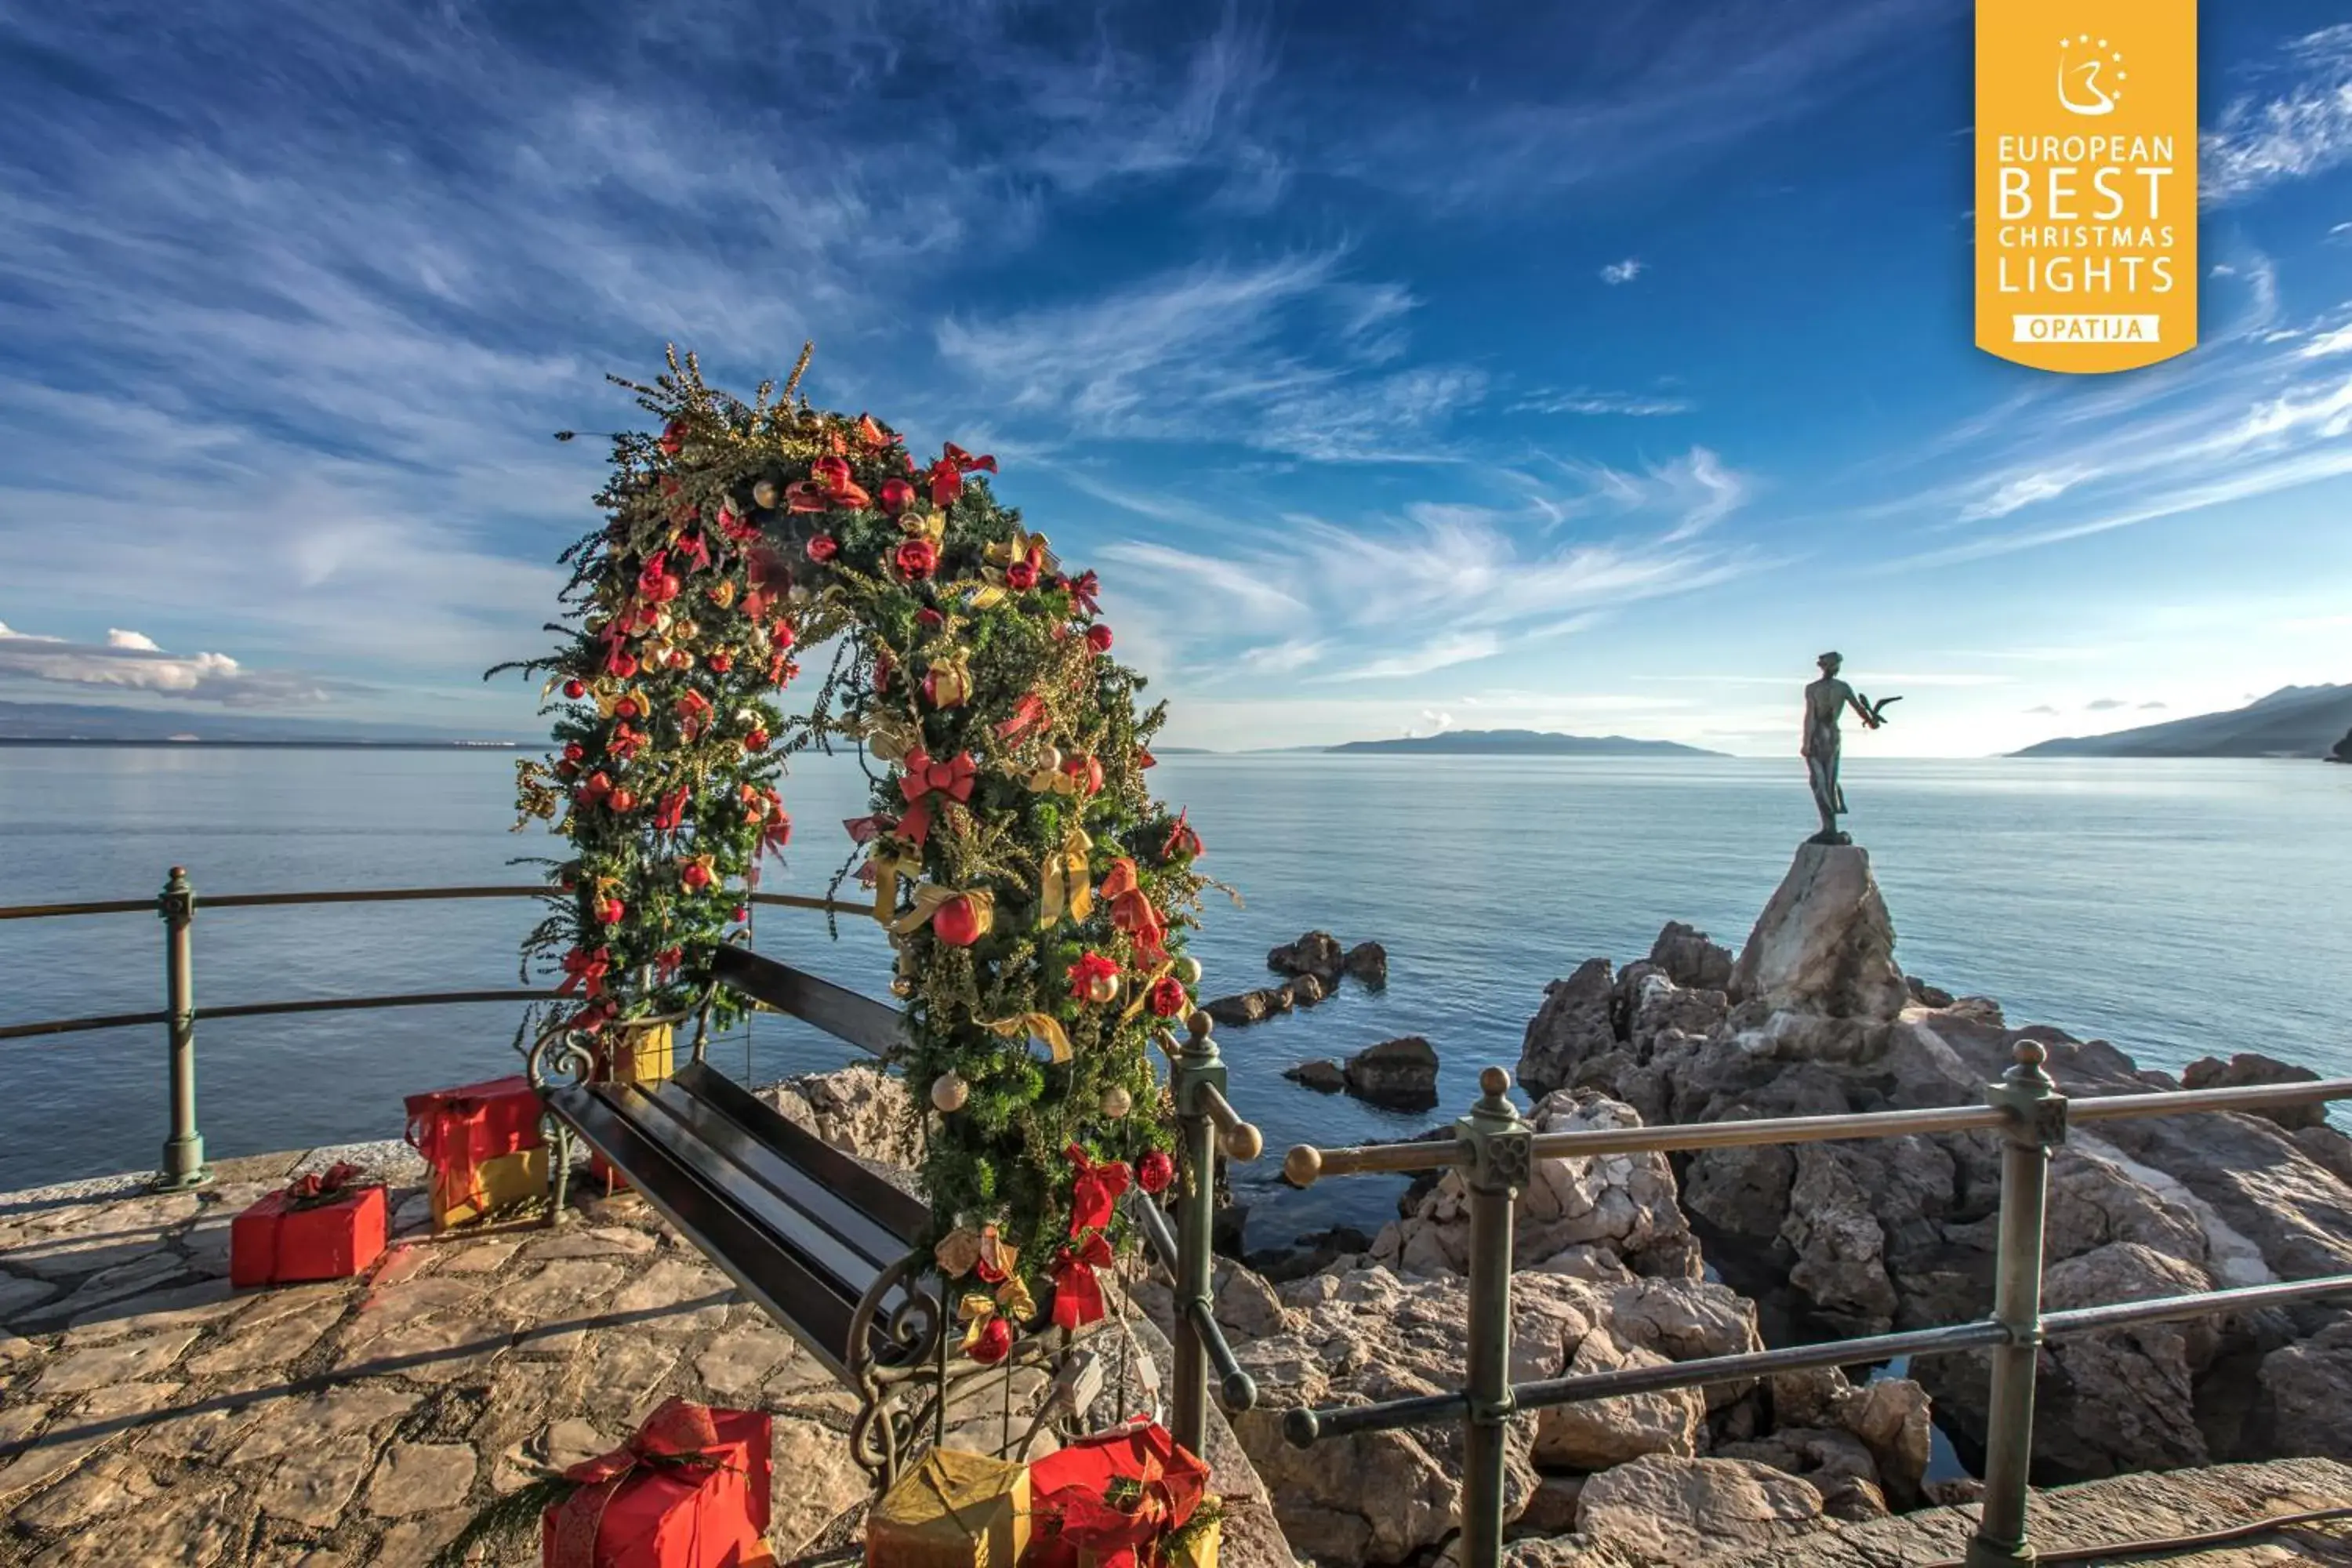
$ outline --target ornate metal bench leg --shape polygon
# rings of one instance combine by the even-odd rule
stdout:
[[[573,1150],[573,1141],[569,1126],[559,1121],[555,1122],[555,1133],[551,1156],[552,1162],[551,1204],[545,1225],[550,1228],[558,1227],[565,1224],[569,1216],[568,1194]]]

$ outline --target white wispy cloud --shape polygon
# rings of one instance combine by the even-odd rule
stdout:
[[[2241,200],[2280,183],[2322,173],[2352,159],[2352,24],[2340,24],[2295,38],[2266,74],[2275,80],[2230,101],[2201,139],[2200,199],[2209,205]]]
[[[1605,265],[1599,269],[1598,276],[1606,285],[1618,286],[1632,282],[1646,269],[1645,265],[1640,258],[1629,257],[1618,261]]]
[[[330,693],[317,679],[292,671],[247,668],[232,657],[214,651],[175,656],[160,647],[152,638],[135,631],[110,627],[102,643],[78,643],[58,637],[16,631],[0,623],[0,678],[216,703],[231,708],[274,708],[327,701]]]
[[[1962,508],[1958,520],[1964,523],[1998,519],[2040,501],[2055,499],[2095,475],[2091,469],[2078,468],[2025,474],[2003,480],[1983,498]]]
[[[1354,681],[1409,677],[1491,658],[1502,650],[1502,642],[1493,632],[1463,632],[1442,635],[1416,647],[1382,656],[1324,678],[1335,681]]]
[[[1690,398],[1673,395],[1579,388],[1561,392],[1539,394],[1512,405],[1512,412],[1647,417],[1680,415],[1696,411],[1697,404]]]

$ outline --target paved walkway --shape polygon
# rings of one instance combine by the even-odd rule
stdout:
[[[125,1180],[0,1198],[0,1565],[247,1564],[408,1568],[425,1563],[483,1502],[544,1472],[614,1446],[666,1396],[770,1410],[775,1415],[774,1546],[786,1557],[821,1535],[842,1540],[866,1494],[845,1439],[856,1404],[820,1365],[635,1198],[590,1199],[568,1226],[445,1239],[430,1237],[415,1158],[398,1144],[223,1162],[216,1184],[195,1194],[155,1197]],[[294,1173],[354,1155],[394,1182],[393,1248],[365,1279],[236,1293],[226,1282],[230,1217]],[[994,1446],[1003,1386],[989,1379],[982,1409],[957,1410],[956,1447]],[[516,1560],[537,1563],[534,1542]]]

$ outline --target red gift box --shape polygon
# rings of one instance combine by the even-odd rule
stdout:
[[[1155,1423],[1141,1422],[1082,1438],[1031,1466],[1032,1507],[1039,1527],[1022,1560],[1023,1568],[1079,1568],[1082,1546],[1099,1568],[1136,1568],[1137,1563],[1160,1561],[1150,1543],[1188,1521],[1203,1500],[1210,1477],[1208,1467]],[[1141,1510],[1123,1514],[1105,1502],[1110,1481],[1122,1476],[1141,1484],[1146,1497]]]
[[[656,1411],[627,1446],[571,1468],[564,1476],[583,1485],[542,1514],[542,1568],[748,1568],[773,1562],[764,1540],[770,1518],[772,1418],[765,1413],[709,1408],[673,1397]]]
[[[385,1249],[388,1226],[387,1194],[383,1184],[348,1185],[357,1169],[341,1165],[320,1176],[309,1176],[251,1205],[232,1220],[230,1269],[232,1286],[239,1288],[351,1278],[372,1265]]]
[[[540,1130],[543,1104],[525,1076],[519,1075],[405,1097],[406,1139],[433,1169],[436,1216],[467,1206],[478,1210],[488,1206],[488,1195],[478,1173],[485,1161],[545,1146]]]

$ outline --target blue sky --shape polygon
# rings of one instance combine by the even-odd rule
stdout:
[[[2203,6],[2203,346],[2181,361],[2111,378],[2053,376],[1995,362],[1970,347],[1970,13],[1948,0],[1656,1],[1598,7],[825,5],[21,5],[0,4],[0,696],[530,731],[530,693],[478,672],[542,646],[560,549],[589,522],[602,449],[547,437],[629,417],[603,373],[646,374],[673,339],[745,387],[817,339],[816,398],[999,456],[1002,490],[1067,555],[1098,567],[1120,647],[1175,702],[1170,740],[1223,748],[1502,725],[1623,732],[1767,754],[1793,747],[1795,689],[1832,645],[1864,689],[1907,698],[1875,751],[1962,755],[2221,706],[2283,684],[2352,678],[2352,35],[2337,5],[2256,0]]]

